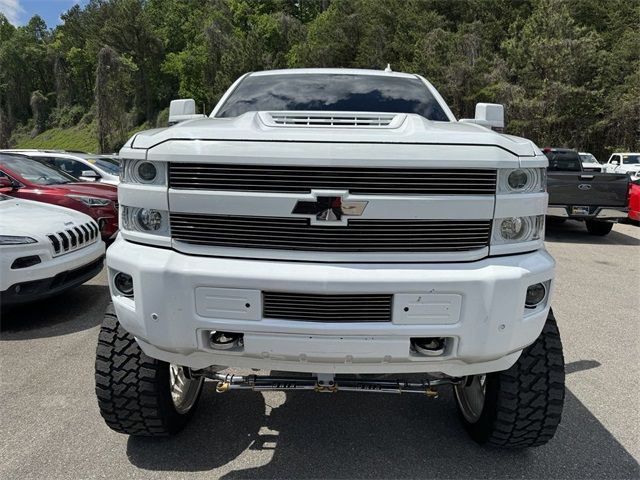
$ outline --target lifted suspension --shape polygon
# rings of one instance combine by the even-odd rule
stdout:
[[[438,391],[434,388],[443,385],[453,385],[460,384],[464,379],[451,377],[437,378],[426,378],[419,381],[407,381],[399,379],[392,380],[384,379],[336,378],[331,374],[318,374],[317,376],[297,377],[252,375],[244,376],[204,371],[201,375],[216,381],[216,391],[222,393],[236,389],[263,391],[307,390],[318,392],[331,393],[342,391],[376,393],[413,393],[422,394],[432,398],[438,398]]]

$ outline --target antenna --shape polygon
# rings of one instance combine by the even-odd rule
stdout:
[[[384,70],[386,72],[392,72],[392,70],[389,62]]]

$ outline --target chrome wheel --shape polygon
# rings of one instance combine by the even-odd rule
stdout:
[[[189,412],[194,405],[198,397],[201,388],[204,381],[204,377],[191,377],[186,368],[178,365],[169,364],[170,386],[170,391],[173,404],[177,412],[181,414],[185,414]]]
[[[476,423],[479,419],[484,408],[486,392],[486,375],[467,376],[461,384],[455,386],[454,390],[457,401],[463,416],[469,423]]]

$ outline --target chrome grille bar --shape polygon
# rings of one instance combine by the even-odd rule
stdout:
[[[386,322],[391,321],[392,311],[392,295],[380,294],[345,295],[339,294],[309,294],[274,292],[263,292],[263,317],[267,318],[306,321],[333,322]]]
[[[352,126],[374,126],[381,127],[390,125],[396,116],[395,114],[365,114],[353,115],[347,114],[291,113],[293,112],[285,113],[271,112],[270,115],[272,122],[277,125],[316,126]]]
[[[311,225],[308,219],[301,218],[214,215],[175,213],[171,212],[170,219],[173,240],[196,245],[243,248],[275,249],[326,252],[397,252],[401,253],[424,252],[456,252],[480,249],[488,245],[491,226],[491,220],[406,220],[350,219],[347,226],[333,226]]]
[[[313,189],[344,189],[353,194],[424,195],[494,195],[496,190],[496,170],[486,169],[448,169],[382,168],[291,166],[284,165],[276,166],[188,163],[174,163],[169,163],[169,183],[171,188],[197,190],[252,191],[294,193],[308,193]]]

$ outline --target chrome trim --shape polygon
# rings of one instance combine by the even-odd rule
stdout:
[[[277,217],[193,214],[172,212],[170,216],[171,233],[173,240],[199,246],[232,247],[244,249],[252,248],[274,250],[343,253],[355,254],[364,252],[393,253],[435,252],[439,253],[464,252],[483,249],[489,245],[492,220],[427,220],[405,219],[348,219],[346,224],[326,225],[331,222],[311,223],[309,219],[301,217]]]
[[[568,218],[569,216],[566,209],[569,207],[562,207],[550,206],[547,208],[546,215],[549,216]]]
[[[348,191],[355,195],[485,195],[496,195],[497,170],[484,168],[433,168],[363,167],[336,166],[254,165],[219,163],[169,162],[169,188],[175,190],[233,191],[250,192],[308,193],[314,190],[333,190]]]
[[[580,216],[576,215],[572,215],[568,213],[570,206],[549,206],[545,215],[549,216],[565,218],[586,219],[615,219],[626,218],[628,215],[628,208],[624,207],[598,207],[593,214]]]
[[[284,292],[263,292],[263,317],[268,318],[285,320],[331,322],[390,322],[392,318],[392,294],[308,294]]]
[[[292,210],[291,214],[296,217],[309,218],[311,225],[322,224],[348,226],[348,217],[362,216],[364,210],[369,202],[368,201],[346,200],[349,196],[349,191],[334,194],[327,192],[313,190],[312,194],[315,199],[311,200],[301,199],[296,202]]]
[[[596,214],[596,218],[600,219],[603,218],[626,218],[628,215],[628,208],[616,208],[602,207]]]

